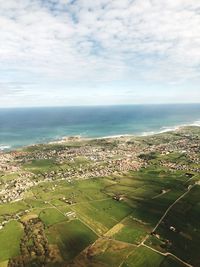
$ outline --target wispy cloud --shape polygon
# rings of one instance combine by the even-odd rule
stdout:
[[[47,87],[53,83],[66,82],[66,93],[77,83],[77,88],[82,88],[81,84],[99,83],[103,84],[118,81],[129,81],[132,86],[138,80],[148,83],[178,84],[195,83],[200,80],[200,2],[196,0],[170,0],[166,1],[154,0],[60,0],[12,0],[6,1],[0,0],[0,77],[1,81],[0,92],[10,95],[10,91],[22,93],[20,83],[37,82],[38,86],[33,86],[22,87],[26,95],[26,90],[38,90],[37,94],[40,95],[42,86]],[[15,89],[10,85],[5,87],[5,83],[16,82]]]

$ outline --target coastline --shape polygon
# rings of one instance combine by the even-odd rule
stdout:
[[[52,144],[63,144],[67,142],[74,141],[82,141],[87,140],[85,141],[93,140],[112,139],[122,138],[129,137],[144,137],[158,135],[163,133],[172,132],[178,131],[184,128],[191,127],[200,127],[200,122],[199,120],[189,124],[183,124],[171,127],[165,127],[163,126],[160,130],[156,131],[151,131],[143,132],[139,134],[123,134],[111,135],[99,137],[84,137],[80,135],[70,136],[64,136],[59,138],[55,138],[55,140],[48,141],[48,140],[42,143],[35,143],[23,146],[21,146],[13,147],[8,145],[0,144],[0,153],[15,151],[16,150],[25,148],[39,145]]]
[[[65,136],[53,141],[48,142],[48,144],[63,143],[69,141],[71,140],[69,139],[80,140],[95,140],[108,139],[112,139],[126,137],[140,137],[151,136],[160,134],[168,132],[172,132],[177,131],[183,128],[190,127],[200,127],[200,121],[195,121],[194,123],[190,124],[183,124],[171,127],[161,127],[163,128],[157,131],[151,131],[143,132],[139,134],[123,134],[111,135],[99,137],[82,137],[81,135],[69,136]],[[36,145],[38,144],[34,144],[32,145]]]
[[[61,142],[62,140],[71,136],[78,136],[83,139],[93,139],[118,138],[124,136],[134,136],[136,137],[153,135],[175,130],[180,127],[185,126],[200,126],[200,104],[184,105],[173,104],[175,105],[158,105],[154,106],[144,105],[139,105],[103,107],[89,107],[85,108],[77,107],[72,108],[68,107],[58,108],[51,108],[19,109],[15,110],[11,109],[0,111],[0,123],[1,127],[0,138],[0,151],[6,151],[13,150],[24,147],[52,142]]]

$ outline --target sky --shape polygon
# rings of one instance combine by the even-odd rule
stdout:
[[[149,103],[153,104],[162,103],[200,103],[200,1],[196,0],[62,0],[0,0],[0,107],[53,106],[86,105],[139,104]]]

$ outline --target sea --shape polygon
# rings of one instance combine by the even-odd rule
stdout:
[[[135,136],[155,134],[163,132],[173,130],[180,126],[189,125],[193,125],[200,126],[200,104],[166,104],[164,105],[130,105],[108,106],[90,106],[68,107],[19,108],[0,108],[0,150],[10,150],[29,145],[49,142],[61,139],[67,136],[76,136],[94,138],[113,136],[130,135],[137,135]]]

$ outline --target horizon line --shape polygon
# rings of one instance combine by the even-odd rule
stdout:
[[[181,102],[183,103],[177,102],[179,103],[143,103],[123,104],[101,104],[95,105],[97,104],[85,105],[58,105],[52,106],[54,105],[48,106],[16,106],[0,107],[0,109],[20,109],[37,108],[59,108],[76,107],[104,107],[121,106],[139,106],[162,105],[200,105],[200,102]]]

